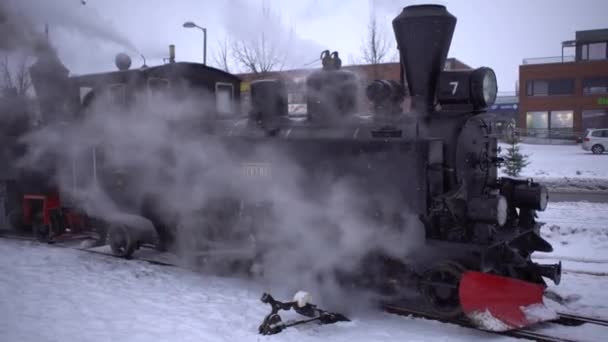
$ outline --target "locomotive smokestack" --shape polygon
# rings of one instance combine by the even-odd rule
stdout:
[[[393,26],[401,58],[402,68],[405,72],[408,86],[414,109],[425,114],[432,109],[435,103],[437,88],[439,77],[445,63],[456,23],[456,17],[449,13],[443,5],[415,5],[405,7],[400,15],[393,20]]]

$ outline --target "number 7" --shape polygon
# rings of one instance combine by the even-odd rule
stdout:
[[[452,95],[455,95],[456,94],[459,83],[458,81],[454,81],[449,83],[452,87]]]

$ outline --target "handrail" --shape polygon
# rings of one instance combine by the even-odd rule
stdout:
[[[568,63],[575,62],[575,56],[552,56],[550,57],[541,57],[529,58],[523,59],[522,65],[540,64],[547,64],[564,63]]]

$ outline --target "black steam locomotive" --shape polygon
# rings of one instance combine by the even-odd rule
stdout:
[[[543,277],[560,282],[561,265],[538,265],[531,260],[532,252],[552,252],[552,246],[540,236],[535,212],[547,208],[548,189],[530,180],[499,178],[496,172],[501,162],[495,133],[484,110],[496,99],[497,85],[494,71],[485,67],[469,71],[443,71],[457,19],[441,5],[419,5],[408,7],[392,22],[401,58],[402,82],[375,80],[364,90],[374,107],[372,113],[358,113],[356,103],[361,92],[354,73],[340,69],[339,64],[324,60],[324,68],[309,75],[306,82],[307,112],[305,119],[294,120],[288,116],[287,89],[285,83],[275,78],[251,82],[251,109],[243,116],[239,115],[239,78],[216,69],[192,63],[171,63],[155,67],[128,70],[130,61],[120,58],[120,71],[69,78],[62,68],[54,69],[50,62],[41,59],[32,71],[37,92],[43,103],[53,103],[42,111],[64,114],[69,107],[74,120],[87,115],[87,110],[106,93],[119,94],[120,105],[129,106],[138,88],[153,94],[190,89],[205,90],[205,106],[214,108],[205,118],[191,121],[183,129],[184,134],[200,134],[221,145],[236,156],[238,172],[246,172],[240,181],[252,183],[261,198],[279,160],[273,154],[287,155],[302,171],[293,181],[306,190],[303,196],[312,202],[324,203],[326,190],[337,179],[348,179],[350,188],[365,198],[356,215],[369,217],[369,224],[388,225],[397,230],[405,228],[404,211],[416,220],[432,253],[415,271],[422,292],[436,310],[447,316],[462,313],[463,299],[484,286],[500,290],[521,282],[545,285]],[[153,243],[169,249],[180,244],[180,222],[167,207],[164,194],[151,190],[137,200],[129,199],[129,187],[119,186],[120,190],[101,179],[129,178],[129,172],[109,174],[103,170],[98,156],[93,156],[96,182],[109,184],[106,191],[121,195],[125,216],[112,218],[88,212],[117,255],[128,257],[142,244]],[[226,225],[242,218],[243,206],[238,189],[212,204],[199,219],[218,223],[196,225],[204,238],[213,236],[211,226]],[[251,255],[254,259],[269,248],[259,226],[271,215],[273,203],[261,205],[251,195],[246,201],[250,229],[261,243]],[[390,274],[405,261],[383,255],[382,273]],[[54,221],[45,214],[39,224],[43,232],[66,230],[61,227],[49,227]],[[413,110],[405,114],[400,106],[407,95],[411,98]],[[130,184],[149,170],[132,170]],[[464,289],[458,284],[470,283],[474,278],[480,281]],[[57,109],[57,99],[61,99],[64,111]],[[30,209],[23,220],[32,221]],[[511,300],[506,289],[503,298]],[[274,153],[263,153],[266,147]],[[69,225],[65,219],[59,225]]]

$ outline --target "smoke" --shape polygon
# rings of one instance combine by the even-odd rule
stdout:
[[[311,61],[317,58],[321,51],[325,50],[327,47],[315,41],[305,38],[298,34],[295,24],[285,20],[277,8],[271,6],[266,0],[255,4],[242,0],[234,0],[229,2],[222,2],[218,10],[225,30],[230,39],[252,45],[256,48],[261,44],[260,40],[265,40],[266,49],[271,49],[278,59],[283,62],[281,67],[290,68],[300,68]],[[247,17],[239,20],[238,13],[246,13]]]
[[[347,143],[341,154],[329,151],[333,145],[302,141],[258,139],[259,133],[244,120],[227,124],[214,123],[215,134],[205,134],[191,127],[217,113],[208,95],[198,92],[174,98],[135,93],[135,104],[128,108],[111,104],[114,98],[101,94],[80,120],[67,124],[49,125],[27,136],[28,154],[21,162],[22,166],[35,170],[47,165],[52,166],[61,189],[69,190],[79,204],[91,215],[104,218],[138,212],[150,197],[155,199],[155,206],[168,224],[176,227],[178,251],[186,265],[201,261],[200,255],[219,247],[243,252],[250,247],[263,270],[263,284],[281,297],[301,289],[311,291],[320,302],[344,309],[348,302],[343,296],[340,274],[356,273],[366,257],[374,253],[403,260],[424,240],[422,226],[409,213],[401,191],[388,180],[397,176],[397,169],[390,172],[377,168],[370,174],[369,167],[373,162],[392,163],[386,153],[353,159]],[[93,178],[92,155],[95,148],[98,181]],[[230,132],[250,138],[220,138]],[[250,165],[262,166],[260,172],[251,172]],[[398,172],[408,173],[406,166]]]
[[[354,147],[308,140],[273,140],[261,137],[261,132],[248,120],[208,123],[217,113],[211,94],[193,91],[172,96],[131,92],[118,88],[106,94],[95,94],[93,104],[76,120],[68,123],[52,122],[25,137],[29,152],[20,162],[20,166],[31,171],[53,174],[57,185],[91,216],[108,219],[138,213],[148,206],[177,237],[176,245],[185,265],[197,264],[204,259],[216,272],[227,266],[223,256],[212,257],[213,250],[237,250],[250,256],[263,270],[263,283],[280,298],[301,289],[310,291],[322,302],[343,309],[349,302],[342,294],[346,275],[358,273],[370,254],[404,260],[422,243],[424,231],[417,219],[410,213],[402,191],[390,181],[403,182],[414,163],[396,162],[388,151],[372,152],[360,158],[352,157]],[[133,50],[133,45],[101,18],[81,16],[82,7],[67,1],[39,4],[32,1],[12,0],[0,6],[0,23],[18,34],[12,35],[11,46],[28,46],[40,38],[40,23],[47,22],[53,27],[80,33]],[[309,54],[316,58],[321,49],[313,43],[306,44],[277,17],[270,22],[261,22],[263,16],[251,15],[251,27],[226,13],[257,13],[256,8],[240,0],[227,7],[220,5],[229,33],[244,40],[257,37],[256,23],[267,32],[280,33],[277,48],[291,51],[285,65],[296,64]],[[386,170],[372,166],[377,164],[388,166]],[[129,97],[130,107],[121,105]],[[239,139],[224,137],[239,135],[246,136]]]
[[[99,16],[98,13],[88,7],[81,5],[80,1],[62,0],[47,1],[27,0],[4,0],[0,7],[0,42],[5,42],[4,48],[19,47],[25,48],[34,43],[34,39],[39,39],[43,36],[44,26],[48,24],[51,29],[84,36],[88,39],[95,39],[107,43],[111,43],[130,51],[137,51],[133,43],[118,31],[114,29],[112,23]]]

